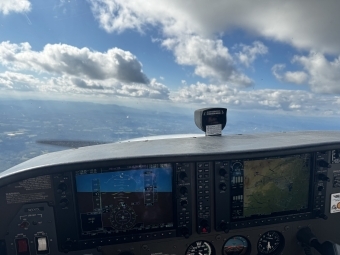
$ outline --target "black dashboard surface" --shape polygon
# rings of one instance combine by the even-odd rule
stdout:
[[[0,173],[0,207],[4,209],[0,223],[0,254],[12,255],[59,254],[89,255],[253,255],[305,254],[296,237],[298,230],[307,226],[323,241],[328,240],[340,243],[340,228],[336,227],[340,218],[340,131],[309,131],[298,132],[217,136],[213,137],[194,136],[179,138],[153,140],[147,138],[136,141],[91,146],[41,155]]]
[[[20,164],[0,173],[0,186],[4,183],[6,178],[29,169],[36,169],[64,164],[87,163],[98,161],[113,160],[121,160],[151,158],[170,157],[176,157],[182,160],[186,157],[191,156],[211,156],[229,154],[227,155],[242,153],[257,153],[265,151],[276,151],[292,150],[299,148],[312,148],[316,146],[323,146],[340,144],[340,131],[306,131],[302,132],[267,133],[261,134],[246,134],[204,137],[200,136],[186,138],[151,140],[146,139],[141,141],[131,142],[124,142],[92,146],[69,150],[61,151],[39,156]]]

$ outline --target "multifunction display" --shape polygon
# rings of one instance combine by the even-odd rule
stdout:
[[[271,158],[261,159],[232,161],[230,167],[231,179],[230,177],[232,220],[259,218],[266,216],[271,216],[303,212],[307,211],[309,207],[310,177],[311,175],[311,160],[309,154],[298,155],[276,158]]]
[[[173,172],[171,164],[152,164],[148,165],[129,166],[104,169],[81,170],[76,172],[76,181],[78,208],[82,238],[92,238],[96,236],[114,235],[118,235],[126,233],[135,233],[171,229],[174,227],[173,211],[173,194],[172,189],[173,181]]]

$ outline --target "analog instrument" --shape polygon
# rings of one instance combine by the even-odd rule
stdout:
[[[208,242],[200,240],[193,243],[189,246],[186,252],[186,255],[213,255],[212,251],[212,247]]]
[[[245,255],[250,254],[250,245],[248,241],[245,237],[239,236],[235,236],[230,238],[225,242],[225,243],[223,247],[223,255]]]
[[[257,247],[258,251],[260,255],[265,255],[269,254],[274,255],[279,254],[282,250],[284,246],[284,239],[281,233],[280,233],[276,231],[268,231],[261,236],[258,242]]]

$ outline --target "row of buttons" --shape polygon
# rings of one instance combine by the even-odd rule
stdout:
[[[199,163],[197,164],[198,168],[209,167],[209,163]]]
[[[192,216],[191,207],[192,203],[191,200],[192,196],[191,191],[191,180],[190,175],[191,169],[189,163],[176,163],[177,181],[177,188],[179,192],[177,201],[177,209],[178,235],[188,237],[192,234]]]
[[[198,174],[198,179],[209,178],[209,174]],[[206,169],[205,172],[207,170],[208,171],[210,170]]]
[[[199,234],[202,233],[209,233],[210,231],[210,191],[209,180],[210,176],[209,163],[197,163],[197,217],[198,215],[197,222],[197,231]]]
[[[170,230],[172,231],[167,231],[155,233],[137,234],[136,235],[122,236],[113,237],[104,239],[87,241],[81,241],[79,244],[81,249],[83,249],[100,246],[105,245],[116,244],[130,242],[136,242],[141,241],[158,239],[176,237],[176,231],[174,230]]]
[[[245,222],[233,223],[231,225],[232,228],[239,228],[255,226],[271,224],[286,222],[293,221],[308,219],[312,216],[311,215],[310,213],[304,213],[306,214],[301,214],[289,216],[285,216],[273,218],[258,220],[249,221]]]
[[[325,196],[316,196],[315,199],[314,208],[319,209],[319,208],[323,208],[325,205]]]
[[[190,222],[190,213],[188,212],[180,212],[179,215],[179,226],[187,226]]]
[[[181,217],[186,217],[190,215],[190,213],[188,212],[180,212],[179,215]]]

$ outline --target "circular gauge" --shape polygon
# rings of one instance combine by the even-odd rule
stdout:
[[[239,171],[243,170],[243,166],[241,162],[234,162],[232,165],[232,170],[235,172],[241,172]]]
[[[223,255],[245,255],[250,254],[250,244],[247,239],[241,236],[236,236],[232,237],[226,241],[223,247],[223,252],[222,250]]]
[[[212,250],[213,250],[211,245],[208,242],[200,240],[193,243],[189,246],[185,254],[188,255],[211,255],[213,254]]]
[[[272,255],[279,254],[282,250],[284,246],[284,239],[281,233],[280,233],[276,231],[268,231],[261,236],[257,244],[257,248],[260,255],[270,254]]]
[[[113,228],[119,230],[125,230],[130,229],[134,226],[136,219],[136,214],[133,209],[129,207],[124,204],[121,204],[112,211],[110,219]]]

